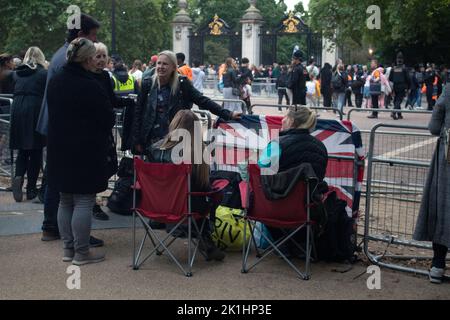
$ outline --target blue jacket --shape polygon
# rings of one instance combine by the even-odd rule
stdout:
[[[36,131],[45,136],[49,135],[48,134],[48,112],[47,95],[47,91],[48,85],[50,81],[57,72],[67,63],[66,54],[69,45],[70,44],[66,42],[53,56],[48,69],[46,85],[42,105],[39,116],[36,128]]]

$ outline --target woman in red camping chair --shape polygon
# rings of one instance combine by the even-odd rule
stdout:
[[[314,196],[319,197],[328,190],[328,186],[324,181],[328,160],[328,154],[325,145],[310,133],[314,131],[317,121],[317,116],[315,112],[306,107],[291,107],[287,114],[283,119],[282,126],[278,142],[274,141],[270,142],[257,164],[262,168],[278,168],[277,173],[281,173],[305,163],[310,163],[318,179],[318,184]],[[290,241],[279,248],[288,257],[295,255],[296,248]],[[282,230],[275,228],[268,228],[272,237],[275,241],[280,238],[283,234]],[[288,185],[289,181],[285,184]]]
[[[192,174],[191,187],[193,192],[207,192],[211,190],[209,179],[209,165],[203,161],[203,155],[204,145],[202,139],[201,123],[198,117],[191,110],[179,110],[169,125],[169,132],[166,137],[152,145],[147,155],[149,162],[174,163],[179,163],[183,162],[192,164]],[[205,221],[201,237],[204,241],[200,241],[199,249],[205,256],[207,260],[213,260],[220,261],[224,259],[225,255],[214,243],[211,237],[211,230],[210,221]],[[192,211],[207,214],[213,211],[213,205],[210,199],[203,197],[193,197],[192,202]],[[172,229],[169,224],[166,228],[168,232]],[[183,237],[183,230],[177,236]]]

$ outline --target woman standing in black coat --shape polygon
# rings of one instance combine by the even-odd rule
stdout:
[[[30,47],[26,53],[23,64],[15,71],[15,76],[14,99],[11,110],[10,143],[10,149],[15,150],[19,150],[16,162],[15,176],[12,183],[12,187],[14,199],[18,202],[22,201],[23,197],[22,186],[23,186],[25,173],[27,174],[27,188],[26,196],[27,200],[33,200],[37,195],[36,185],[42,163],[42,150],[45,145],[43,136],[36,132],[35,130],[41,107],[46,83],[47,74],[45,58],[41,50],[37,47]]]
[[[107,189],[109,176],[108,165],[109,136],[114,125],[114,113],[108,94],[90,70],[95,70],[95,62],[94,58],[96,51],[94,44],[89,40],[84,38],[76,38],[69,46],[67,52],[67,63],[58,74],[51,79],[48,89],[49,131],[48,132],[48,182],[55,186],[61,194],[61,198],[58,211],[58,225],[64,244],[64,252],[63,261],[71,261],[76,265],[99,262],[104,260],[104,254],[96,254],[89,250],[89,242],[91,227],[92,208],[95,203],[96,194],[102,192]]]
[[[331,102],[332,92],[331,88],[332,72],[332,67],[329,63],[325,63],[325,64],[320,73],[321,88],[321,92],[323,96],[323,106],[329,108],[331,108]]]

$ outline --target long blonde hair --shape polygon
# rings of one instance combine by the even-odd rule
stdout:
[[[45,56],[41,50],[38,47],[32,46],[27,51],[24,58],[23,63],[32,69],[36,69],[39,65],[45,68],[47,64],[46,63]]]
[[[175,53],[171,51],[167,50],[163,51],[158,54],[158,58],[162,55],[164,55],[169,58],[170,62],[172,63],[175,68],[174,72],[171,76],[170,85],[171,89],[171,93],[173,96],[176,94],[179,84],[179,79],[178,68],[177,59]],[[152,88],[156,86],[157,85],[159,90],[160,88],[160,83],[158,73],[156,69],[152,78],[153,82]]]
[[[195,113],[189,110],[179,110],[169,125],[169,133],[164,139],[159,149],[169,149],[183,142],[177,139],[180,137],[173,135],[177,129],[183,129],[189,132],[191,141],[190,149],[191,153],[192,173],[198,186],[203,189],[207,189],[209,185],[209,165],[203,162],[203,157],[204,145],[202,140],[202,136],[200,120]],[[195,149],[195,139],[201,139],[201,154],[202,164],[195,164],[195,152],[200,151]]]

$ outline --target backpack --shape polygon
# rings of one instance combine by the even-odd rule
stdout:
[[[116,182],[112,194],[108,198],[107,203],[107,207],[113,212],[117,214],[124,215],[132,215],[133,201],[133,187],[134,174],[133,159],[125,157],[121,159],[117,175],[120,177]]]
[[[242,180],[240,174],[236,172],[226,171],[222,171],[218,170],[220,171],[215,171],[211,172],[210,181],[213,181],[219,179],[225,179],[229,181],[229,185],[222,190],[223,197],[220,205],[230,208],[237,209],[242,209],[241,195],[240,194],[239,184]]]
[[[327,261],[341,262],[344,261],[354,261],[356,249],[354,226],[355,222],[353,218],[348,217],[346,210],[347,202],[336,197],[336,192],[331,192],[325,202],[325,206],[327,213],[327,221],[321,233],[316,241],[317,254],[319,259]]]
[[[344,82],[341,75],[340,75],[337,71],[333,77],[332,82],[332,86],[334,90],[339,90],[343,89],[344,85]]]
[[[277,81],[278,83],[278,87],[281,88],[287,88],[288,80],[288,74],[284,73],[281,73]]]
[[[408,85],[408,80],[407,76],[406,69],[402,68],[398,68],[396,67],[391,71],[393,74],[392,78],[393,80],[394,86],[401,89],[406,89]]]

